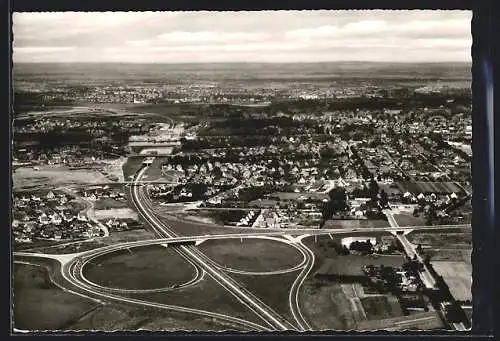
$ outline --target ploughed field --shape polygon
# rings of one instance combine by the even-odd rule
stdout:
[[[199,245],[199,249],[215,262],[224,267],[243,271],[254,272],[266,272],[282,270],[294,267],[302,262],[303,258],[301,252],[286,243],[273,240],[248,238],[241,239],[236,239],[208,240]]]
[[[150,246],[126,249],[104,255],[93,259],[84,266],[83,272],[85,277],[89,280],[101,286],[122,289],[134,289],[138,290],[166,288],[176,285],[180,285],[192,279],[196,275],[194,267],[171,248],[166,248],[159,245]]]

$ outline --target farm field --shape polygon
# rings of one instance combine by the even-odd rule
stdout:
[[[74,323],[100,306],[99,304],[91,300],[64,291],[55,285],[52,281],[46,268],[39,266],[15,263],[13,269],[14,284],[13,313],[14,327],[23,330],[61,330],[68,329]]]
[[[472,275],[472,264],[464,262],[440,261],[436,261],[431,263],[435,271],[441,276],[442,276],[445,282],[448,286],[453,297],[458,301],[472,301],[472,285],[471,281]]]
[[[420,233],[411,232],[408,236],[409,241],[415,244],[420,244],[424,247],[425,246],[432,246],[433,249],[448,248],[454,248],[458,249],[471,248],[472,244],[472,232],[462,232],[441,234],[437,233]]]
[[[249,238],[245,239],[208,240],[201,244],[198,248],[214,261],[223,266],[233,269],[254,272],[262,271],[266,272],[287,269],[295,266],[301,263],[303,258],[302,254],[297,249],[282,242],[272,240]]]
[[[419,193],[428,194],[432,193],[439,194],[444,194],[459,193],[463,190],[456,184],[452,182],[412,182],[408,181],[406,182],[398,182],[397,185],[402,192],[408,192],[419,195]]]
[[[138,216],[136,212],[130,208],[126,207],[121,207],[123,208],[115,208],[105,209],[97,210],[99,209],[94,210],[94,218],[98,220],[116,219],[138,219]]]
[[[351,330],[356,328],[358,321],[362,318],[352,305],[342,289],[341,284],[311,277],[304,282],[299,295],[299,300],[302,311],[314,330]]]
[[[471,261],[471,254],[472,250],[471,248],[465,249],[446,249],[442,248],[442,249],[429,250],[425,252],[431,257],[431,260],[438,261],[457,261],[461,262],[470,263]]]
[[[72,185],[84,185],[109,182],[109,180],[101,173],[95,170],[90,169],[74,170],[64,166],[52,165],[48,165],[44,166],[39,166],[39,170],[35,170],[30,167],[21,167],[16,169],[12,174],[13,184],[13,190],[21,190],[36,189],[47,186],[52,187]]]
[[[402,316],[403,312],[401,306],[397,297],[393,295],[371,294],[366,295],[363,286],[359,283],[346,283],[340,285],[345,295],[351,302],[352,306],[356,308],[359,316],[356,320],[375,320]]]
[[[195,270],[192,265],[179,255],[171,248],[156,246],[141,247],[118,251],[95,258],[90,262],[86,264],[83,270],[84,276],[89,280],[99,285],[107,287],[123,289],[149,289],[164,288],[182,284],[195,277]]]
[[[437,233],[416,233],[416,231],[409,234],[408,237],[409,241],[415,244],[421,244],[424,252],[430,256],[432,261],[456,261],[460,262],[471,263],[472,241],[472,232],[461,232],[441,234]]]

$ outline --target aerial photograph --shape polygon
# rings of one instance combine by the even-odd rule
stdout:
[[[472,318],[471,142],[472,138],[471,78],[471,11],[403,10],[330,10],[282,11],[86,12],[16,12],[12,19],[12,91],[11,304],[11,333],[89,331],[305,332],[310,331],[470,331]]]

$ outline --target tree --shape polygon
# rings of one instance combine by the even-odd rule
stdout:
[[[379,187],[377,183],[373,177],[370,180],[368,187],[368,192],[371,199],[372,197],[372,200],[376,200],[378,192],[379,192]]]
[[[331,214],[328,219],[333,215],[340,211],[343,211],[347,209],[346,194],[344,189],[342,188],[333,188],[329,193],[330,201],[324,206],[328,207],[326,212]]]
[[[213,175],[217,178],[218,178],[222,177],[223,173],[221,169],[219,169],[221,168],[217,166],[213,168]]]
[[[388,195],[383,188],[380,192],[380,203],[382,207],[386,207],[388,204]]]
[[[333,214],[336,212],[334,208],[334,205],[332,201],[328,201],[323,205],[322,216],[323,220],[327,220],[332,218]]]

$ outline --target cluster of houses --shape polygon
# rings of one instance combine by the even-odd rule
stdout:
[[[363,273],[368,277],[371,285],[364,289],[368,293],[373,290],[378,291],[374,288],[389,288],[394,285],[403,293],[416,293],[422,285],[420,278],[410,273],[410,272],[401,270],[401,269],[384,266],[364,265],[362,268]],[[396,283],[392,283],[392,279],[396,279]]]
[[[96,223],[88,219],[87,216],[78,211],[78,212],[68,204],[70,200],[66,194],[62,193],[55,194],[54,191],[49,191],[45,196],[38,196],[33,194],[29,196],[23,195],[14,197],[13,202],[14,218],[12,222],[12,226],[14,241],[20,243],[27,242],[31,242],[36,239],[60,240],[63,239],[84,239],[104,235],[105,233]]]
[[[385,146],[377,146],[376,148],[366,147],[358,147],[357,150],[366,168],[371,174],[375,176],[378,181],[389,184],[397,180],[404,178],[404,174],[400,168],[395,165],[393,160],[389,153],[394,156],[396,153],[390,146],[387,151]]]
[[[127,222],[118,220],[119,219],[108,219],[104,224],[109,230],[118,231],[123,231],[128,229],[128,226]]]
[[[438,206],[449,204],[453,201],[458,199],[458,195],[454,191],[450,194],[441,194],[431,193],[423,194],[425,193],[420,193],[416,195],[407,191],[402,194],[402,203],[411,203],[415,204],[420,203],[433,203]]]
[[[261,210],[253,225],[253,227],[260,228],[278,228],[282,227],[281,224],[281,218],[283,214],[278,210],[274,209],[265,209]]]
[[[236,223],[236,226],[241,227],[239,226],[244,227],[253,226],[253,222],[255,221],[258,215],[258,212],[256,217],[255,211],[251,210],[243,217]]]
[[[117,200],[125,200],[125,194],[119,190],[112,188],[108,185],[97,185],[95,186],[91,186],[86,188],[82,190],[81,195],[87,199],[87,200],[94,201],[98,200],[102,198],[109,198]]]

